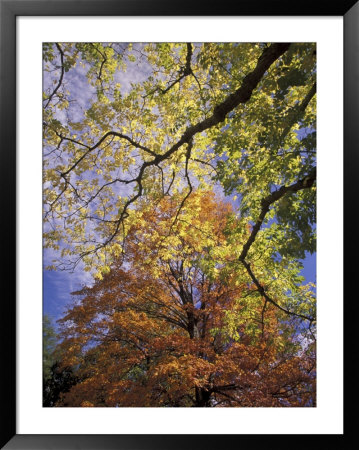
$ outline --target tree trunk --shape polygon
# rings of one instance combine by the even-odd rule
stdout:
[[[196,401],[194,406],[199,407],[209,407],[210,405],[209,401],[210,399],[211,393],[207,390],[204,388],[195,387],[195,393]]]

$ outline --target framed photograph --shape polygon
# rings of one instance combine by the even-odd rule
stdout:
[[[236,6],[183,2],[175,7],[161,1],[15,2],[1,1],[1,151],[6,219],[4,223],[5,284],[3,340],[3,408],[5,412],[1,444],[6,448],[195,448],[270,442],[287,445],[295,438],[305,445],[313,438],[335,440],[339,446],[352,429],[353,419],[344,416],[344,289],[354,277],[353,270],[343,272],[344,205],[347,214],[344,227],[352,240],[344,246],[347,258],[354,253],[353,180],[357,165],[358,77],[358,5],[352,0],[327,8],[321,2],[290,5],[284,2],[241,3]],[[345,304],[347,343],[352,341],[353,306]],[[346,374],[354,371],[346,357]]]

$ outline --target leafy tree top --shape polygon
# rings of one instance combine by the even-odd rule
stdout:
[[[276,236],[276,252],[283,257],[303,258],[306,251],[315,251],[313,227],[315,220],[315,133],[316,53],[314,44],[284,44],[218,43],[192,44],[170,43],[124,45],[113,44],[44,44],[46,91],[44,95],[44,194],[45,244],[62,253],[55,266],[72,269],[82,260],[90,271],[120,252],[130,223],[142,221],[138,208],[142,200],[153,202],[164,196],[182,194],[183,206],[195,187],[221,186],[227,194],[237,197],[239,203],[238,212],[253,225],[253,234],[242,255],[244,260],[257,233],[265,223],[272,223],[272,234]],[[80,115],[77,99],[80,93],[71,89],[75,77],[86,78],[92,97],[87,98],[86,110]],[[131,83],[130,88],[124,90],[120,84],[126,82],[126,70],[133,71],[135,66],[141,75],[142,81]]]

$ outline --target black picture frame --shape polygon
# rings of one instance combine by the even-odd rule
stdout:
[[[210,0],[170,2],[165,0],[0,0],[0,93],[0,147],[1,187],[3,211],[1,225],[2,258],[5,263],[2,272],[2,283],[1,370],[1,402],[2,416],[0,445],[6,449],[151,449],[178,449],[223,448],[231,446],[263,444],[268,448],[283,448],[294,442],[303,447],[314,448],[324,439],[330,440],[336,448],[344,448],[354,430],[355,414],[345,414],[344,435],[287,435],[285,429],[281,435],[201,435],[165,435],[16,435],[16,216],[16,17],[23,16],[220,16],[344,16],[344,171],[344,254],[346,265],[344,276],[345,294],[352,293],[351,298],[346,299],[344,312],[345,324],[345,390],[344,394],[345,413],[353,400],[348,378],[355,373],[353,351],[349,343],[354,342],[355,292],[350,286],[356,275],[355,253],[357,246],[358,235],[355,217],[356,195],[356,185],[354,181],[359,165],[358,143],[359,139],[359,5],[356,0],[342,0],[333,4],[322,0],[303,0],[299,3],[280,0],[243,0],[235,2],[223,1],[219,3]]]

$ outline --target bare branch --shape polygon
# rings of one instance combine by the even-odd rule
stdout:
[[[193,189],[192,186],[191,181],[189,177],[188,170],[188,163],[191,156],[191,152],[193,144],[193,143],[192,139],[188,144],[186,155],[185,170],[185,177],[187,181],[189,189],[189,190],[185,196],[182,200],[180,205],[178,209],[174,220],[171,225],[169,233],[170,234],[173,228],[173,227],[177,221],[179,215],[186,201],[191,194]]]
[[[64,53],[61,47],[57,42],[56,44],[55,44],[60,53],[61,67],[61,71],[59,80],[54,90],[48,98],[44,100],[47,100],[47,102],[44,107],[45,108],[47,108],[52,99],[57,92],[61,85],[63,80],[64,72]]]
[[[70,168],[61,174],[63,177],[70,173],[88,154],[100,146],[104,142],[107,137],[112,136],[118,137],[128,141],[132,145],[137,148],[139,148],[143,150],[147,153],[153,156],[157,157],[158,155],[154,152],[148,148],[143,146],[135,141],[129,137],[120,133],[113,131],[109,131],[95,144],[91,147],[88,147],[88,151],[83,154]],[[64,140],[71,140],[70,138],[66,138],[60,135]],[[80,144],[83,145],[85,144]]]
[[[191,60],[193,51],[192,49],[192,45],[191,43],[187,43],[187,47],[186,64],[185,66],[181,68],[179,72],[180,76],[171,83],[166,89],[162,89],[159,87],[157,87],[149,93],[142,97],[145,98],[153,94],[158,91],[162,94],[166,94],[167,92],[184,78],[187,76],[192,74],[195,78],[198,84],[198,81],[196,77],[195,77],[191,67]]]
[[[91,46],[101,55],[102,59],[98,75],[97,74],[97,78],[102,84],[102,72],[104,64],[107,62],[107,58],[106,55],[101,52],[98,47],[91,43]]]

